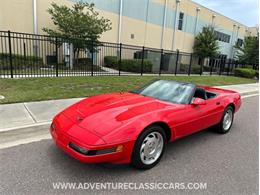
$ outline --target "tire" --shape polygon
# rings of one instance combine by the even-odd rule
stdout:
[[[229,132],[232,126],[234,117],[234,111],[233,107],[229,106],[227,107],[226,107],[223,113],[222,119],[221,120],[219,124],[217,125],[216,126],[216,131],[221,134],[225,134]],[[227,124],[227,118],[224,118],[228,116],[227,115],[232,115],[229,117],[231,117],[229,122]]]
[[[157,164],[158,164],[164,152],[166,141],[166,137],[164,129],[160,126],[156,125],[152,125],[144,130],[140,135],[136,141],[133,151],[132,156],[132,165],[137,168],[140,169],[149,169],[153,167]]]

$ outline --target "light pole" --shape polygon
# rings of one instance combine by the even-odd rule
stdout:
[[[161,49],[163,49],[164,43],[164,35],[166,23],[167,13],[167,8],[168,0],[165,0],[164,15],[163,22],[163,26],[161,38]]]
[[[119,14],[118,29],[118,44],[122,43],[121,42],[121,38],[122,28],[122,16],[123,4],[123,0],[120,0],[119,5]]]
[[[237,29],[236,35],[234,40],[234,44],[236,44],[237,38],[238,40],[240,26],[238,26]],[[234,49],[232,53],[232,58],[234,58],[235,53]]]
[[[236,39],[235,41],[236,43],[236,40],[237,40],[239,36],[239,32],[240,26],[238,26],[237,29]]]
[[[146,19],[145,28],[144,37],[144,41],[143,46],[146,46],[146,42],[147,32],[147,25],[149,13],[149,8],[150,0],[147,0],[146,13]]]
[[[38,26],[37,11],[37,0],[33,0],[33,32],[34,34],[38,34]],[[35,39],[33,42],[33,53],[36,57],[38,53],[38,47],[37,42]]]
[[[33,21],[34,29],[33,27],[34,31],[34,34],[38,34],[38,28],[37,13],[37,0],[33,0]]]
[[[177,19],[179,18],[177,18],[179,10],[179,5],[181,1],[182,0],[176,0],[176,6],[175,17],[174,24],[173,33],[172,46],[172,50],[175,50],[175,39],[177,24]]]
[[[212,16],[212,26],[216,25],[213,23],[216,21],[214,21],[216,17],[216,15],[214,13]]]
[[[197,7],[196,10],[196,20],[195,25],[194,34],[196,37],[197,31],[198,21],[199,17],[199,13],[201,9],[199,8],[201,7]]]
[[[231,59],[233,56],[234,50],[234,46],[235,34],[236,26],[238,25],[234,24],[233,23],[233,28],[231,42]]]
[[[246,28],[245,33],[246,37],[248,34],[248,28]]]

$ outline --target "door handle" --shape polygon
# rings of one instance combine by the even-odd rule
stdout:
[[[216,105],[220,105],[220,102],[216,102]]]

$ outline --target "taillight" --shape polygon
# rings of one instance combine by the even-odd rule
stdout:
[[[56,127],[55,127],[54,123],[52,123],[50,128],[52,132],[53,131],[54,131]]]

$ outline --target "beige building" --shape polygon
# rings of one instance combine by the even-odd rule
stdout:
[[[88,3],[94,2],[97,11],[103,16],[111,20],[112,24],[112,30],[103,34],[101,41],[120,43],[157,48],[162,48],[168,50],[179,50],[183,52],[192,52],[194,38],[202,29],[205,25],[215,25],[222,55],[228,58],[232,58],[234,54],[233,46],[238,40],[241,44],[245,36],[251,35],[256,37],[257,33],[256,28],[251,28],[209,9],[190,0],[84,0]],[[70,6],[76,1],[70,0],[1,0],[0,7],[0,30],[4,31],[8,30],[13,31],[39,34],[43,34],[42,28],[47,26],[55,28],[51,20],[50,15],[45,11],[51,6],[51,2]]]

